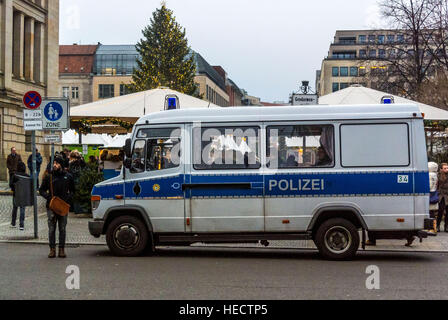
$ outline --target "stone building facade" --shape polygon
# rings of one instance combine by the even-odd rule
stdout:
[[[0,180],[7,180],[6,158],[14,146],[25,162],[31,152],[30,133],[23,130],[23,107],[22,99],[25,92],[32,90],[37,91],[44,97],[58,97],[59,19],[59,0],[0,0],[0,152],[2,164],[0,168]],[[36,141],[42,155],[46,160],[50,153],[50,146],[45,144],[42,132],[38,132]]]
[[[93,72],[95,55],[98,45],[78,45],[61,45],[59,55],[59,96],[69,98],[71,107],[82,105],[93,101],[92,89],[93,83]]]

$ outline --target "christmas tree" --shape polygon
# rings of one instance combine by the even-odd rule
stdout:
[[[139,42],[136,47],[140,57],[137,61],[138,69],[134,71],[133,79],[131,84],[127,86],[129,91],[136,92],[153,89],[163,86],[193,96],[199,97],[197,84],[193,81],[196,73],[196,65],[194,59],[194,54],[189,47],[185,31],[176,21],[172,11],[167,8],[164,2],[162,6],[154,12],[149,25],[142,32],[144,37]]]

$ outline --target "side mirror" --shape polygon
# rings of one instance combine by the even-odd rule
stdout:
[[[128,169],[131,169],[132,163],[132,159],[127,157],[126,157],[124,161],[124,167]]]
[[[126,158],[131,158],[132,156],[132,139],[127,139],[125,143],[124,150],[124,151]]]

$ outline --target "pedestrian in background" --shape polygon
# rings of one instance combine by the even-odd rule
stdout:
[[[36,147],[36,164],[37,182],[37,186],[39,189],[39,179],[41,168],[41,167],[43,160],[41,154],[40,154],[38,149]],[[31,176],[33,172],[32,155],[32,153],[28,158],[27,163],[30,174],[30,176]]]
[[[50,208],[50,201],[54,196],[58,197],[67,203],[70,204],[72,200],[74,191],[74,183],[70,174],[63,170],[64,161],[61,156],[54,159],[52,172],[46,176],[39,190],[40,195],[46,199],[47,215],[48,219],[50,252],[48,256],[50,258],[56,258],[56,226],[58,226],[59,232],[59,249],[58,256],[61,258],[66,258],[65,248],[66,238],[66,234],[67,216],[61,216],[54,213]]]
[[[445,214],[444,227],[444,231],[448,233],[448,217],[447,213],[448,197],[448,164],[442,163],[440,171],[438,177],[438,186],[439,198],[440,198],[438,211],[437,222],[437,227],[439,233],[440,231],[440,225],[444,214]]]
[[[70,173],[74,181],[75,187],[75,197],[70,211],[77,213],[77,214],[81,212],[81,204],[78,197],[79,193],[79,183],[82,172],[86,166],[85,162],[79,151],[75,150],[70,153],[70,159],[68,172]]]
[[[70,158],[71,151],[69,149],[65,148],[61,153],[61,155],[64,161],[63,169],[67,171],[68,171],[69,168]]]
[[[23,162],[19,162],[17,166],[17,170],[16,172],[12,177],[10,183],[10,187],[13,192],[13,204],[12,217],[11,228],[16,228],[17,214],[18,209],[20,209],[20,213],[19,224],[20,231],[24,231],[25,211],[26,208],[22,206],[23,207],[19,207],[16,203],[16,186],[15,186],[19,179],[19,176],[26,177],[30,177],[26,172],[26,166]]]
[[[7,166],[9,173],[9,181],[11,182],[12,177],[17,171],[17,169],[19,162],[23,162],[22,161],[21,155],[17,154],[15,146],[11,148],[11,153],[7,158]]]
[[[437,188],[438,190],[438,164],[434,162],[429,162],[428,165],[429,171],[430,193],[430,208],[429,206],[430,213],[430,217],[434,219],[436,219],[439,207],[439,194]],[[437,228],[435,227],[434,226],[433,232],[437,232]]]

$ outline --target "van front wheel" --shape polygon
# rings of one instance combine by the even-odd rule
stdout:
[[[132,257],[140,255],[145,249],[148,243],[148,231],[144,223],[138,218],[131,216],[120,216],[113,220],[110,224],[107,230],[106,237],[107,244],[112,253],[117,256],[121,256]]]
[[[350,221],[340,218],[336,218],[325,221],[321,224],[317,231],[315,239],[315,243],[322,257],[329,260],[347,260],[351,259],[355,256],[360,244],[359,234],[357,229]]]

